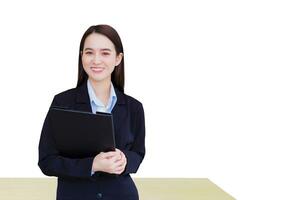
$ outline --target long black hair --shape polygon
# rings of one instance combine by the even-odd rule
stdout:
[[[98,33],[103,35],[109,38],[114,45],[116,52],[116,54],[122,53],[123,55],[122,59],[119,65],[115,67],[115,68],[111,75],[111,80],[113,84],[119,91],[124,92],[124,57],[123,46],[120,38],[116,30],[110,26],[108,25],[96,25],[89,27],[83,35],[80,44],[79,52],[78,71],[78,76],[77,87],[81,86],[83,83],[87,81],[88,77],[87,73],[84,70],[82,63],[82,53],[85,41],[88,36],[93,33]]]

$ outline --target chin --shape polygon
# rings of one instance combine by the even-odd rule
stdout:
[[[109,76],[89,76],[89,78],[93,81],[97,82],[101,82],[105,80],[109,79]]]

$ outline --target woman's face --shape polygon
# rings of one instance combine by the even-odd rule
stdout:
[[[116,66],[121,62],[122,58],[122,52],[117,57],[115,48],[113,42],[105,36],[101,34],[95,33],[91,33],[86,39],[84,43],[83,51],[81,51],[83,68],[91,80],[98,82],[105,80],[110,81],[111,79],[111,74]]]

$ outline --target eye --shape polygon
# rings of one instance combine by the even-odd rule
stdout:
[[[101,53],[106,56],[110,55],[110,53],[106,52]]]
[[[84,53],[88,55],[92,54],[93,53],[89,51],[87,52]]]

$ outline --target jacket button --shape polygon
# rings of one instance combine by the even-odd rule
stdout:
[[[102,198],[102,194],[100,193],[97,194],[97,199],[101,199]]]

